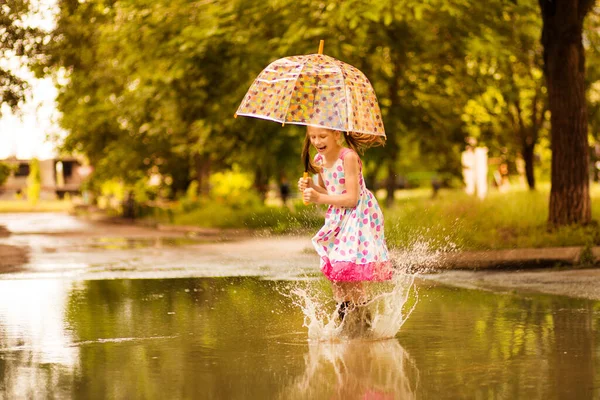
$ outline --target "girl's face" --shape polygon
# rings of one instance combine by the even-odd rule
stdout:
[[[339,131],[336,131],[325,128],[308,126],[307,129],[307,134],[309,137],[311,143],[316,149],[320,154],[326,154],[331,152],[335,152],[339,151],[340,146],[339,141],[341,134]]]

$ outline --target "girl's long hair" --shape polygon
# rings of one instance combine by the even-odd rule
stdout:
[[[357,153],[363,155],[365,150],[371,147],[384,146],[385,144],[386,138],[385,136],[364,134],[360,134],[351,132],[351,133],[344,132],[344,137],[349,147]]]
[[[379,146],[384,146],[386,138],[385,136],[362,134],[351,132],[343,132],[344,138],[349,148],[362,155],[367,148]],[[313,160],[310,154],[310,149],[311,145],[309,136],[307,132],[304,141],[302,155],[302,160],[306,171],[312,174],[320,173],[320,167],[314,164]]]

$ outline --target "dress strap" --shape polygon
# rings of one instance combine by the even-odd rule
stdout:
[[[354,150],[344,147],[340,153],[339,159],[343,160],[346,155],[350,153],[354,153]],[[362,171],[362,161],[359,156],[358,159],[359,166],[361,169]]]
[[[342,161],[347,153],[354,151],[348,148],[344,147],[341,151],[339,157]]]

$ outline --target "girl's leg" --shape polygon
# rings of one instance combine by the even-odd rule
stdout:
[[[334,282],[333,285],[334,299],[335,297],[336,302],[343,302],[347,301],[351,302],[355,304],[359,304],[363,303],[367,301],[367,297],[363,282]]]
[[[343,321],[349,310],[357,309],[355,307],[365,304],[368,300],[367,293],[364,282],[337,282],[333,284],[334,297],[337,303],[337,311],[339,320]],[[369,327],[371,318],[369,311],[365,309],[362,313],[360,318],[366,322]]]

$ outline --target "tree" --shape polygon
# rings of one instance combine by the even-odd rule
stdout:
[[[0,163],[0,187],[6,182],[12,173],[14,169],[11,165],[4,163]]]
[[[585,56],[582,41],[582,36],[584,19],[594,4],[594,0],[539,0],[543,21],[542,36],[541,40],[544,48],[544,71],[548,89],[549,109],[551,113],[551,147],[552,151],[551,188],[548,223],[552,226],[558,226],[572,224],[585,224],[591,222],[591,202],[589,189],[588,148],[587,126],[588,122],[585,80]]]
[[[30,163],[30,170],[29,174],[27,178],[27,197],[29,202],[35,205],[39,201],[40,197],[41,187],[41,181],[40,164],[38,159],[33,158]]]
[[[289,147],[284,140],[272,140],[282,128],[274,124],[262,125],[232,118],[234,111],[254,77],[278,53],[273,49],[277,44],[270,38],[283,36],[286,24],[276,16],[278,9],[265,4],[242,0],[233,1],[226,4],[208,2],[128,0],[124,1],[96,0],[85,2],[61,0],[57,24],[47,51],[50,56],[47,65],[52,70],[66,69],[68,82],[59,89],[58,104],[62,113],[61,124],[69,132],[62,149],[84,153],[95,167],[95,176],[102,179],[117,178],[128,183],[147,178],[150,171],[170,177],[174,191],[183,191],[194,178],[202,192],[207,193],[209,174],[237,163],[250,170],[262,181],[278,171],[271,160],[289,160]],[[299,130],[288,130],[294,140]],[[272,46],[264,46],[271,39]],[[267,157],[261,157],[268,148]]]
[[[25,65],[38,59],[41,54],[40,50],[43,38],[45,34],[42,30],[27,25],[23,20],[33,11],[29,0],[10,0],[1,2],[0,11],[0,60],[18,60]],[[5,62],[0,67],[0,106],[7,104],[13,111],[17,110],[20,103],[25,100],[28,87],[27,82],[19,76],[16,71],[5,67]]]

